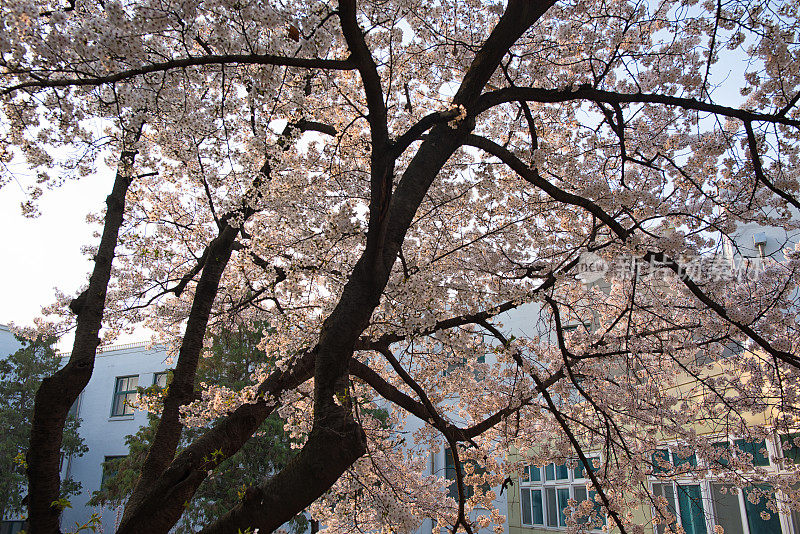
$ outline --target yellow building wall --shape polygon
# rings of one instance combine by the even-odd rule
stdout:
[[[519,477],[512,477],[515,486],[509,488],[508,501],[508,524],[509,534],[553,534],[557,532],[564,532],[565,528],[532,527],[521,524],[521,511]],[[697,381],[688,376],[683,379],[678,379],[671,390],[678,392],[679,396],[689,399],[695,399],[699,402],[703,402],[702,394],[699,389]],[[755,414],[749,413],[741,414],[748,425],[756,425],[769,426],[779,414],[777,398],[772,410]],[[644,502],[639,508],[631,511],[633,523],[647,526],[652,524],[652,507]],[[723,375],[732,376],[733,370],[729,368],[729,363],[724,360],[718,360],[711,365],[704,374],[705,378]],[[693,425],[697,435],[716,434],[720,430],[699,424]],[[522,458],[517,450],[509,452],[509,458],[512,463]],[[739,373],[739,380],[744,382],[750,379],[748,375]],[[671,436],[662,436],[664,443],[670,441]],[[765,391],[765,400],[771,401],[770,395]],[[619,530],[609,523],[612,532]],[[654,532],[651,525],[650,533]]]

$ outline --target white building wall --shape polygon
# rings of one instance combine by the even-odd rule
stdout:
[[[103,533],[113,533],[120,518],[121,510],[107,508],[95,509],[85,506],[92,493],[100,488],[102,476],[102,464],[106,456],[124,456],[129,452],[124,440],[125,436],[133,434],[147,422],[146,412],[136,410],[133,415],[112,416],[112,405],[117,377],[137,375],[139,387],[148,387],[153,384],[154,375],[167,369],[167,355],[162,347],[149,348],[143,343],[108,349],[97,355],[93,375],[79,398],[78,416],[81,420],[80,433],[89,451],[80,457],[72,457],[68,461],[63,474],[70,476],[81,483],[82,489],[80,494],[71,498],[72,508],[64,511],[62,515],[62,530],[74,531],[75,523],[84,524],[94,511],[101,514]]]
[[[738,225],[730,239],[726,238],[723,241],[723,251],[726,258],[737,260],[744,258],[770,258],[778,262],[784,261],[786,256],[782,253],[786,249],[793,249],[800,241],[800,231],[787,229],[779,227],[767,227],[752,223]],[[795,219],[800,220],[800,213],[793,209]]]
[[[17,340],[8,327],[4,325],[0,325],[0,358],[3,358],[14,353],[22,347],[21,343]]]

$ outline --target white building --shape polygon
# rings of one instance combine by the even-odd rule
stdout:
[[[68,458],[61,477],[70,476],[81,483],[81,493],[71,498],[72,508],[65,509],[62,515],[62,529],[67,532],[76,530],[75,524],[84,524],[94,511],[101,515],[103,532],[112,533],[121,517],[121,510],[109,509],[94,509],[85,505],[93,492],[100,489],[103,478],[103,461],[128,454],[128,448],[124,440],[125,436],[134,434],[139,428],[147,423],[147,413],[132,408],[124,401],[135,396],[137,387],[148,387],[154,384],[163,374],[167,367],[167,356],[163,347],[150,347],[146,342],[109,347],[98,353],[91,379],[78,400],[78,416],[81,420],[80,434],[89,450],[83,456]]]
[[[126,435],[134,434],[148,419],[143,411],[135,411],[123,401],[135,394],[137,386],[149,387],[167,368],[166,353],[162,347],[150,348],[145,342],[106,348],[97,355],[93,374],[87,386],[81,394],[75,407],[81,420],[80,433],[89,451],[79,457],[66,458],[62,470],[62,479],[68,476],[81,483],[81,493],[70,498],[72,508],[65,509],[62,515],[62,531],[74,533],[78,526],[86,523],[95,511],[102,517],[102,532],[113,533],[121,511],[113,509],[94,509],[86,505],[92,493],[100,488],[103,477],[103,462],[109,458],[127,455],[128,449],[124,440]],[[6,326],[0,325],[0,358],[4,358],[19,349],[21,345]],[[18,518],[3,518],[0,534],[16,534],[24,525]]]
[[[70,498],[72,508],[64,509],[61,527],[64,532],[73,532],[88,521],[94,512],[101,516],[101,532],[113,533],[121,517],[122,510],[107,508],[94,508],[86,505],[92,494],[100,488],[104,477],[103,462],[109,459],[126,455],[129,451],[124,438],[136,432],[148,420],[145,412],[133,409],[124,402],[135,395],[137,387],[149,387],[158,381],[168,367],[166,350],[162,347],[149,348],[146,342],[104,348],[97,356],[92,377],[74,407],[81,421],[80,434],[89,450],[81,456],[65,459],[61,478],[70,477],[81,483],[81,493]],[[7,327],[0,325],[0,359],[12,353],[21,347]],[[445,446],[432,455],[428,465],[429,473],[444,477],[448,473]],[[0,534],[16,534],[24,526],[20,518],[8,518],[0,527]],[[500,497],[500,488],[493,488],[498,496],[494,504],[505,516],[507,509],[505,493]],[[425,423],[410,415],[405,432],[412,433]],[[431,519],[426,519],[417,530],[418,533],[431,532]],[[477,509],[472,515],[483,513]]]

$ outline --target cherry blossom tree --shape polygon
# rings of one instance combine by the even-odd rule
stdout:
[[[59,533],[59,452],[68,409],[90,379],[100,338],[144,324],[174,346],[175,371],[140,478],[125,508],[118,533],[169,532],[202,482],[242,447],[270,414],[277,410],[302,448],[266,483],[246,489],[234,510],[203,525],[203,532],[272,531],[305,507],[331,531],[410,530],[425,516],[456,533],[503,522],[484,483],[498,484],[527,464],[574,458],[586,469],[603,513],[620,532],[643,532],[630,512],[642,503],[655,505],[657,520],[670,523],[665,501],[649,492],[648,477],[715,476],[736,487],[770,483],[771,494],[796,502],[797,467],[783,461],[780,472],[753,465],[753,454],[713,447],[720,432],[754,439],[798,428],[797,252],[757,260],[760,276],[724,276],[709,259],[745,225],[798,229],[798,152],[800,83],[797,2],[593,0],[254,2],[223,0],[0,0],[2,161],[24,161],[36,176],[23,210],[35,216],[37,197],[68,179],[117,168],[105,210],[92,217],[103,228],[93,249],[94,269],[84,290],[50,307],[61,329],[75,328],[75,344],[68,364],[44,382],[37,395],[28,460],[30,532]],[[236,392],[194,380],[211,333],[256,322],[271,325],[260,347],[276,359],[278,371],[254,373],[252,385]],[[446,444],[453,453],[457,499],[446,498],[447,480],[424,474],[427,453]],[[667,439],[696,454],[702,467],[654,465],[653,453]],[[588,255],[614,268],[605,283],[585,284]],[[512,335],[501,316],[525,304],[530,327]],[[210,423],[212,428],[176,455],[184,426]],[[575,503],[571,529],[587,528],[580,515],[600,521],[592,504]],[[398,432],[410,416],[426,422],[412,437]],[[491,511],[480,518],[470,513],[478,505]],[[389,419],[376,417],[378,407],[389,407]]]

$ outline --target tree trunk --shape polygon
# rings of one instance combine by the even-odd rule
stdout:
[[[26,456],[29,495],[28,500],[30,534],[60,534],[60,518],[61,508],[55,504],[60,495],[60,452],[65,422],[70,408],[86,385],[92,375],[105,304],[106,294],[119,231],[123,220],[126,193],[131,182],[130,173],[135,156],[135,152],[123,152],[111,194],[106,198],[107,209],[103,233],[88,288],[70,304],[71,310],[77,314],[77,324],[73,349],[68,363],[51,377],[45,378],[35,396],[34,410],[29,449]]]

